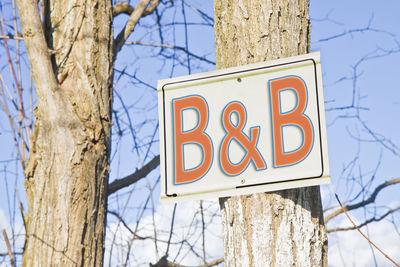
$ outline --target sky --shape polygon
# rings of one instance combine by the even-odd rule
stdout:
[[[324,1],[310,0],[311,32],[311,51],[321,51],[321,55],[328,136],[328,145],[332,184],[322,188],[324,208],[336,205],[335,192],[343,201],[357,192],[359,184],[366,181],[372,176],[376,177],[372,185],[377,185],[391,178],[399,177],[400,151],[400,124],[397,119],[400,112],[400,88],[396,78],[400,76],[400,24],[398,20],[400,1]],[[152,138],[157,119],[157,110],[155,89],[157,80],[189,74],[187,69],[171,61],[151,58],[152,48],[144,46],[128,46],[118,57],[116,75],[127,65],[126,72],[135,77],[123,77],[117,80],[117,91],[126,106],[130,108],[134,130],[141,130],[140,142],[146,143]],[[15,205],[14,187],[18,187],[23,200],[23,181],[22,172],[17,162],[8,160],[15,158],[15,152],[8,128],[8,122],[4,112],[0,112],[0,188],[9,188],[0,194],[0,228],[11,231],[10,218],[15,218],[20,235],[22,225],[18,214],[8,207]],[[377,253],[373,254],[369,245],[356,231],[329,234],[329,266],[373,266],[374,257],[379,266],[391,266],[386,259]],[[122,139],[114,135],[111,179],[125,176],[159,153],[157,141],[153,144],[148,156],[144,158],[144,148],[138,157],[133,146],[134,140],[127,129]],[[183,27],[172,27],[165,30],[170,37],[176,35],[176,45],[187,46],[196,54],[205,55],[212,62],[215,58],[212,26],[192,25],[188,29],[189,42],[185,44]],[[397,252],[400,245],[400,234],[388,220],[361,229],[369,232],[370,238],[385,252],[400,261],[400,256]],[[137,184],[136,199],[129,199],[132,204],[127,216],[133,220],[138,217],[144,201],[139,201],[137,195],[148,195],[149,186],[155,185],[155,195],[159,193],[158,169],[145,182]],[[158,41],[151,26],[154,20],[146,18],[130,41]],[[400,203],[397,196],[400,189],[398,185],[386,190],[377,198],[377,207],[394,206]],[[146,263],[155,261],[155,253],[149,253],[151,244],[140,244],[133,251],[143,251],[138,262]],[[196,73],[212,70],[216,67],[210,63],[197,62],[192,57],[190,73]],[[171,215],[171,206],[160,206],[156,197],[154,203],[157,218],[165,218]],[[180,206],[180,211],[177,215],[182,225],[186,225],[185,214],[198,204],[189,202]],[[189,2],[212,16],[212,1],[193,0]],[[125,203],[127,190],[109,199],[112,206],[118,209]],[[216,257],[222,254],[222,247],[211,234],[209,242],[215,245],[209,255]],[[127,123],[119,96],[115,95],[114,104],[122,119],[121,123]],[[352,213],[353,219],[360,222],[376,210],[370,210]],[[186,16],[193,22],[204,23],[208,21],[189,9]],[[380,138],[385,137],[381,143],[371,142],[371,136],[366,130],[365,125]],[[336,225],[349,226],[348,220],[343,216],[334,221]],[[182,13],[167,12],[166,16],[182,21]],[[218,237],[219,225],[215,222],[210,230]],[[121,25],[126,17],[119,16],[116,24]],[[144,221],[151,221],[151,213],[145,213]],[[149,86],[137,85],[138,79],[145,81]],[[5,66],[5,56],[0,56],[1,67]],[[115,221],[110,220],[109,228],[113,231]],[[353,93],[355,106],[360,108],[345,108],[353,103]],[[365,124],[353,117],[358,113]],[[6,78],[8,69],[2,68],[1,72]],[[29,88],[29,79],[25,79],[24,85]],[[4,244],[0,241],[0,251],[4,251]],[[185,259],[182,263],[191,264],[190,259]],[[185,55],[179,54],[181,60],[186,60]],[[171,56],[171,49],[164,52]],[[9,13],[3,13],[4,17],[10,17]],[[24,73],[28,73],[26,61]],[[400,220],[398,212],[394,219]],[[169,224],[159,227],[167,229]]]
[[[321,59],[324,76],[324,91],[327,110],[351,104],[353,87],[359,97],[358,106],[368,108],[368,110],[360,110],[360,116],[370,129],[390,140],[398,146],[400,142],[400,124],[396,122],[400,109],[400,89],[395,79],[400,75],[398,64],[400,58],[398,41],[399,33],[398,13],[400,9],[400,3],[396,1],[385,1],[378,3],[374,1],[310,1],[310,15],[312,19],[312,50],[321,50]],[[351,190],[344,180],[345,176],[355,179],[360,172],[366,177],[377,176],[376,185],[399,175],[399,149],[392,151],[379,144],[367,141],[359,143],[353,138],[357,136],[364,140],[371,140],[371,137],[357,120],[337,117],[345,115],[350,116],[354,115],[355,110],[341,110],[337,111],[327,111],[328,137],[328,145],[333,183],[329,186],[323,186],[325,208],[335,204],[333,192],[344,198]],[[374,266],[373,255],[368,243],[356,231],[329,235],[329,266]],[[384,251],[399,261],[398,250],[400,243],[399,234],[389,221],[373,224],[362,230],[370,233],[370,238]],[[378,197],[377,206],[400,204],[397,197],[400,187],[389,188],[387,194]],[[389,262],[378,253],[375,253],[378,266],[392,266]],[[353,171],[344,170],[343,166],[347,166],[356,156],[358,164]],[[351,214],[355,220],[361,222],[364,216],[363,212]],[[348,220],[342,216],[337,223],[341,225],[349,225]],[[341,79],[345,77],[353,77],[356,72],[358,77],[355,84],[352,79]],[[324,41],[327,37],[338,36],[344,33],[343,36]],[[390,54],[391,49],[398,52]],[[360,61],[363,57],[367,60]]]

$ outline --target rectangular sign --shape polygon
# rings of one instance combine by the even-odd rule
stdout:
[[[183,200],[190,200],[271,191],[330,183],[322,81],[319,52],[305,55],[170,79],[158,81],[158,90],[160,137],[161,200],[165,203],[171,203]]]

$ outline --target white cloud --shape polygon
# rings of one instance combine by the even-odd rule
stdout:
[[[203,263],[201,259],[202,255],[201,218],[198,201],[178,204],[176,211],[174,223],[174,229],[169,250],[169,260],[175,260],[184,265],[198,265]],[[155,243],[154,239],[135,240],[130,251],[129,258],[130,266],[148,266],[149,263],[154,263],[166,253],[169,236],[173,209],[173,205],[162,206],[160,205],[155,213],[154,218],[157,237],[158,241]],[[205,234],[206,252],[206,256],[208,260],[219,258],[223,256],[223,249],[221,237],[221,225],[219,216],[210,216],[213,214],[218,214],[219,207],[217,202],[208,201],[204,201],[203,208],[207,225]],[[125,262],[129,242],[132,235],[127,229],[115,222],[108,225],[105,261],[106,265],[116,266]],[[151,214],[142,219],[139,225],[137,233],[140,237],[154,236],[154,226]],[[111,265],[109,260],[112,242],[114,242]],[[129,227],[134,231],[136,224],[130,224]],[[156,243],[158,250],[158,259],[156,256]],[[182,239],[187,241],[182,243]]]
[[[373,255],[369,242],[357,231],[344,231],[342,232],[333,233],[329,235],[329,256],[328,258],[330,267],[353,267],[351,266],[364,267],[375,266]],[[389,222],[384,220],[378,223],[373,223],[369,225],[369,239],[373,242],[382,250],[395,261],[400,262],[400,256],[399,252],[400,246],[400,235],[394,230],[393,225]],[[378,266],[393,266],[393,264],[374,248],[373,248]],[[365,227],[361,228],[361,230],[364,234],[367,234],[367,228]],[[345,224],[344,219],[341,225]]]

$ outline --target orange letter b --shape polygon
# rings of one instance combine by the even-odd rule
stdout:
[[[311,150],[314,139],[313,127],[310,119],[304,114],[307,104],[307,89],[304,81],[300,78],[296,76],[288,76],[269,81],[272,120],[274,167],[282,167],[295,164],[307,157]],[[301,130],[303,137],[303,142],[296,150],[289,152],[285,152],[283,146],[283,126],[296,126]],[[281,112],[280,92],[289,89],[295,92],[297,99],[297,104],[290,112]]]
[[[173,99],[172,103],[173,107],[173,118],[174,122],[173,127],[174,135],[174,183],[177,185],[193,182],[203,177],[208,171],[212,164],[213,156],[213,150],[211,138],[204,132],[207,127],[208,121],[208,105],[203,97],[196,95]],[[189,169],[185,169],[184,158],[184,144],[195,144],[201,147],[203,158],[201,162],[197,167]],[[187,109],[194,109],[198,115],[198,121],[196,126],[192,129],[185,131],[183,128],[183,111]]]

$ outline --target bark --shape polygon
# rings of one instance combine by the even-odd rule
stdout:
[[[327,266],[327,238],[323,222],[323,218],[319,187],[304,188],[220,199],[224,235],[225,261],[225,266]],[[308,53],[310,49],[310,27],[308,9],[309,4],[308,0],[290,0],[286,1],[274,0],[214,0],[215,23],[216,55],[217,68],[224,68]]]
[[[112,10],[111,1],[85,0],[45,1],[45,21],[43,29],[40,19],[36,0],[17,0],[18,8],[37,98],[34,129],[28,162],[25,172],[25,181],[29,210],[29,214],[26,221],[26,241],[22,266],[101,266],[103,262],[104,241],[107,200],[107,188],[109,167],[111,111],[112,95],[111,86],[112,78]]]

